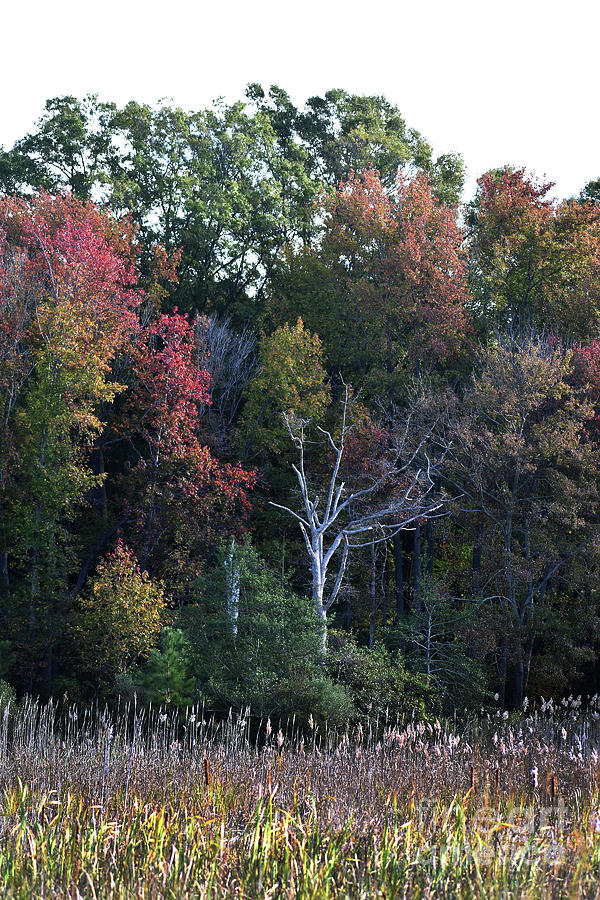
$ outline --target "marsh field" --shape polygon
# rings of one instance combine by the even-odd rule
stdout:
[[[412,897],[457,897],[516,898],[600,896],[599,702],[595,698],[583,705],[580,700],[542,705],[517,717],[483,714],[460,724],[446,721],[384,723],[334,733],[310,721],[302,728],[292,720],[284,731],[242,713],[216,721],[198,709],[169,715],[161,710],[81,711],[26,702],[15,710],[4,710],[0,732],[0,896],[7,898]]]

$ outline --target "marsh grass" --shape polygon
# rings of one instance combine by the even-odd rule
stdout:
[[[246,714],[215,721],[196,708],[181,716],[160,710],[80,711],[26,702],[16,711],[6,710],[0,719],[0,896],[9,898],[376,897],[600,897],[599,730],[596,699],[583,710],[577,699],[556,709],[550,703],[521,718],[483,715],[461,723],[379,723],[341,733],[313,728],[303,735],[293,722],[282,732]]]

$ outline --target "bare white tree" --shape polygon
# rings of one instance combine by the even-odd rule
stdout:
[[[238,633],[239,603],[240,599],[241,581],[240,564],[236,554],[235,540],[232,536],[227,556],[224,563],[226,575],[227,595],[227,611],[231,622],[233,638],[236,638]]]
[[[404,427],[396,435],[396,445],[382,473],[371,478],[367,486],[350,492],[340,477],[347,438],[352,428],[347,419],[350,400],[348,387],[343,402],[340,437],[336,440],[329,431],[317,426],[317,431],[333,451],[333,467],[325,483],[326,499],[320,511],[321,495],[312,487],[305,467],[306,433],[309,421],[284,416],[291,438],[298,450],[298,463],[293,465],[301,493],[301,512],[273,502],[273,506],[285,511],[297,521],[304,539],[311,568],[312,584],[312,598],[317,614],[323,623],[323,646],[325,650],[327,615],[339,593],[346,569],[350,550],[354,547],[363,547],[388,539],[422,518],[439,515],[445,501],[444,497],[435,494],[434,471],[426,452],[426,437],[416,442],[410,440],[410,415],[405,420]],[[328,576],[333,580],[332,588],[327,592]]]

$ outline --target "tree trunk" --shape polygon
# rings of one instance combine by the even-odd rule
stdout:
[[[92,506],[100,518],[104,520],[107,518],[107,500],[105,483],[103,483],[93,488],[90,492],[90,500]],[[103,447],[100,441],[93,449],[90,456],[90,467],[94,475],[102,475],[105,473]]]
[[[323,656],[326,654],[327,646],[327,611],[324,602],[324,581],[321,574],[321,568],[313,556],[312,565],[312,592],[314,607],[323,629],[321,649]]]
[[[383,628],[387,628],[388,616],[388,590],[386,573],[387,575],[387,554],[388,548],[387,543],[384,543],[383,548],[384,551],[381,569],[381,602],[382,624]]]
[[[371,543],[370,548],[370,576],[369,587],[370,605],[369,628],[369,641],[368,645],[370,650],[373,650],[374,641],[376,618],[376,548],[375,543]]]
[[[502,636],[500,640],[498,666],[497,664],[499,687],[499,705],[501,709],[505,709],[506,693],[507,657],[506,636]]]
[[[45,617],[45,629],[46,627],[44,654],[44,664],[42,680],[45,687],[46,696],[50,698],[52,694],[52,690],[54,670],[54,656],[53,652],[54,646],[53,626],[55,615],[54,605],[50,599],[46,602]]]
[[[426,565],[427,574],[433,577],[434,563],[435,545],[434,522],[431,520],[427,520],[426,527],[426,544],[427,548]]]
[[[238,630],[239,606],[240,594],[240,566],[235,554],[235,539],[232,538],[225,564],[227,585],[227,611],[231,624],[233,638],[237,638]]]
[[[419,606],[420,595],[421,589],[421,527],[417,522],[413,534],[413,604],[416,610]]]
[[[528,635],[525,645],[525,655],[524,676],[523,687],[524,693],[527,692],[530,671],[533,655],[533,649],[535,636],[533,632]]]
[[[0,619],[4,620],[4,624],[1,627],[0,634],[5,632],[6,627],[6,618],[10,603],[10,583],[8,561],[8,554],[6,546],[6,533],[2,524],[0,527]]]
[[[351,598],[351,594],[350,590],[346,590],[345,595],[345,603],[344,620],[345,628],[348,632],[351,630],[353,615]]]
[[[405,614],[404,588],[403,567],[404,566],[401,531],[394,534],[392,541],[393,545],[394,573],[395,581],[396,614],[398,621]]]
[[[473,545],[472,556],[472,568],[473,572],[479,572],[481,568],[482,549],[479,537]]]

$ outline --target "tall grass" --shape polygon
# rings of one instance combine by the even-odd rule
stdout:
[[[372,897],[600,897],[599,722],[597,699],[583,710],[578,699],[556,709],[549,703],[520,718],[482,715],[462,723],[380,723],[339,732],[310,728],[305,735],[292,722],[285,732],[252,721],[247,713],[216,723],[197,708],[182,715],[126,708],[120,715],[97,709],[61,711],[27,701],[17,710],[5,710],[0,720],[0,896],[13,898]]]

